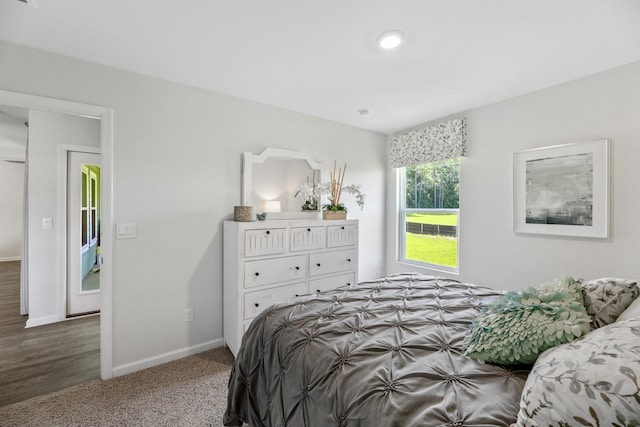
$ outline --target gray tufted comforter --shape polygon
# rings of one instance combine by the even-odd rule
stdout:
[[[507,426],[516,420],[520,396],[526,374],[487,364],[481,364],[464,356],[463,341],[470,324],[483,307],[502,295],[490,289],[432,276],[404,274],[298,298],[271,306],[256,318],[245,335],[231,373],[225,425],[240,426],[244,421],[252,427],[301,426]]]

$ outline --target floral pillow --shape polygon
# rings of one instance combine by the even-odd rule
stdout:
[[[619,316],[616,321],[618,322],[635,318],[640,318],[640,297],[636,297],[636,298]]]
[[[484,310],[473,322],[466,338],[466,355],[481,362],[504,364],[533,364],[540,353],[549,348],[572,340],[590,331],[590,319],[584,306],[580,283],[572,278],[560,279],[531,288],[509,292]]]
[[[520,409],[516,427],[553,426],[640,426],[640,318],[625,321],[613,323],[591,332],[575,341],[552,348],[541,354],[528,377],[521,396]]]
[[[582,286],[582,291],[584,295],[585,306],[588,314],[592,317],[594,329],[601,327],[614,322],[623,311],[637,298],[640,291],[637,286],[636,281],[613,278],[603,278],[584,282]]]

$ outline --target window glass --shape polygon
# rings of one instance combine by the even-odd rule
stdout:
[[[402,229],[400,247],[401,260],[405,261],[436,266],[456,271],[458,267],[459,182],[459,158],[424,164],[404,168],[401,181],[401,221]]]
[[[86,208],[82,208],[81,210],[82,228],[81,232],[82,236],[82,245],[83,247],[87,245],[88,243],[88,236],[87,232],[88,226],[88,211]]]
[[[84,168],[83,167],[82,175],[82,179],[81,183],[82,185],[81,192],[82,190],[81,199],[81,206],[84,207],[88,207],[88,192],[87,188],[88,176],[88,172],[89,171]]]

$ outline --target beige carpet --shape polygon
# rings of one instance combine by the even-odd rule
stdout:
[[[128,375],[105,381],[96,380],[47,395],[0,407],[0,426],[144,426],[191,426],[212,427],[222,426],[222,418],[226,405],[227,387],[233,356],[226,348],[219,348]]]

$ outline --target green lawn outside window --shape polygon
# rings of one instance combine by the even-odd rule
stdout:
[[[405,258],[409,260],[444,266],[453,268],[457,268],[458,239],[454,237],[449,237],[410,233],[405,232]],[[448,213],[444,214],[430,213],[421,213],[411,212],[406,214],[406,222],[439,225],[457,226],[458,222],[457,214]]]

